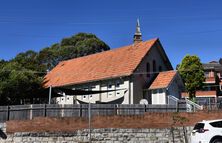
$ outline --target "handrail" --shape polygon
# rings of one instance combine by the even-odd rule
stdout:
[[[168,97],[177,102],[179,99],[174,96],[169,95]]]
[[[192,105],[198,109],[201,110],[203,110],[203,106],[199,105],[188,99],[185,99],[185,100],[188,104]]]

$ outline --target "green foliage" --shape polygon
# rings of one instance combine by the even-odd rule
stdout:
[[[195,100],[195,94],[198,89],[202,88],[204,80],[205,80],[203,67],[200,61],[199,57],[195,56],[186,55],[183,59],[181,63],[178,67],[179,72],[185,84],[185,87],[188,93],[189,93],[189,97],[191,100]]]
[[[31,50],[29,50],[24,53],[19,53],[12,61],[19,63],[23,68],[31,70],[41,72],[39,71],[44,72],[46,70],[46,66],[45,66],[41,64],[40,65],[40,60],[38,56],[38,53]]]
[[[31,50],[29,50],[23,53],[19,53],[15,58],[9,61],[0,60],[0,105],[20,104],[21,99],[23,99],[37,96],[42,93],[43,89],[41,85],[43,81],[43,77],[48,69],[51,69],[57,65],[61,61],[83,56],[99,52],[105,51],[111,49],[104,42],[98,39],[95,35],[91,34],[83,33],[78,34],[71,37],[63,39],[60,43],[56,43],[49,47],[42,49],[39,53]]]
[[[26,97],[32,96],[36,94],[41,88],[41,86],[42,78],[40,77],[31,70],[25,69],[27,68],[22,67],[22,65],[17,62],[12,61],[7,63],[6,63],[3,68],[0,69],[0,105],[16,104],[20,104],[20,99]]]
[[[57,43],[49,47],[42,49],[39,54],[39,62],[40,60],[42,64],[46,65],[48,69],[52,69],[54,67],[61,61],[75,58],[92,54],[108,50],[111,49],[105,43],[92,34],[83,33],[79,33],[79,34],[73,36],[69,38],[65,38],[60,42],[62,43]]]

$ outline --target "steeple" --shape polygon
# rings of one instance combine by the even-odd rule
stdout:
[[[134,43],[138,43],[142,41],[142,35],[140,30],[140,26],[139,19],[137,19],[136,31],[134,35]]]

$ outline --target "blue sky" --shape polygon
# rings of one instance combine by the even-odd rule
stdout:
[[[214,60],[219,60],[222,56],[222,48],[221,44],[222,30],[222,0],[216,0],[213,1],[207,0],[150,0],[68,0],[2,0],[0,6],[0,59],[10,60],[20,52],[24,52],[28,50],[33,50],[37,51],[54,43],[61,41],[62,38],[70,36],[79,32],[87,32],[96,34],[102,40],[108,44],[111,48],[115,48],[131,44],[133,40],[133,35],[135,31],[136,19],[140,18],[141,29],[143,36],[143,40],[148,40],[152,38],[159,37],[162,44],[174,68],[179,63],[186,54],[197,55],[200,57],[202,62],[208,62]]]

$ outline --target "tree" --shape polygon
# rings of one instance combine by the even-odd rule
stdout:
[[[3,63],[7,62],[1,59],[0,61],[0,65],[5,64]]]
[[[46,70],[46,66],[42,65],[39,60],[38,57],[38,53],[34,51],[30,50],[26,51],[27,52],[17,54],[17,56],[13,59],[11,60],[18,63],[22,66],[22,67],[26,69],[31,70],[38,72],[45,72]]]
[[[6,63],[0,70],[0,105],[19,104],[20,104],[20,99],[22,99],[26,97],[30,97],[33,96],[38,93],[38,92],[41,88],[42,78],[35,73],[31,70],[25,69],[27,68],[22,67],[22,65],[17,62],[13,61]]]
[[[92,34],[82,33],[77,34],[71,37],[63,39],[60,43],[56,43],[49,47],[43,49],[39,52],[34,52],[36,51],[29,50],[25,52],[17,54],[16,57],[9,61],[0,60],[0,105],[21,104],[21,99],[32,99],[29,97],[37,97],[42,96],[38,94],[45,94],[42,86],[43,78],[47,70],[51,69],[57,65],[61,61],[70,59],[91,54],[108,50],[111,49],[105,43]]]
[[[222,58],[220,58],[219,61],[220,64],[222,64]]]
[[[185,84],[185,87],[189,95],[189,98],[192,100],[196,99],[195,98],[195,94],[198,89],[202,88],[203,84],[203,83],[205,80],[203,67],[200,61],[199,57],[196,56],[186,55],[183,59],[181,63],[178,67],[178,70]]]
[[[79,33],[71,37],[62,39],[63,40],[59,43],[56,43],[54,44],[50,47],[45,48],[40,51],[39,54],[38,58],[41,63],[47,66],[48,69],[52,69],[54,67],[61,61],[62,61],[75,58],[92,54],[108,50],[111,48],[109,46],[99,39],[93,34],[83,33]]]

